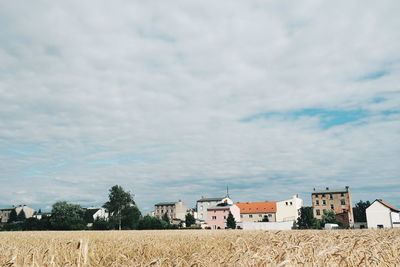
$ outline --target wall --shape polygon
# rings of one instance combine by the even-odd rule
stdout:
[[[276,221],[276,217],[275,213],[252,213],[250,214],[246,213],[244,214],[240,214],[241,221],[252,222],[259,222],[263,220],[264,216],[267,216],[269,220],[269,222],[273,222]]]
[[[377,225],[383,225],[384,228],[392,228],[390,212],[390,209],[383,205],[377,201],[376,200],[373,204],[366,209],[367,222],[368,228],[377,228]]]
[[[239,226],[244,230],[291,230],[293,225],[293,221],[288,221],[284,222],[244,222],[238,223],[237,227],[238,226]]]

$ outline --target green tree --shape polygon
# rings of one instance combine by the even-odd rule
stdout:
[[[169,226],[170,222],[170,219],[167,213],[168,212],[165,212],[162,217],[162,220],[168,224]]]
[[[109,201],[108,201],[102,206],[105,208],[109,211],[112,216],[117,218],[118,222],[118,229],[121,230],[122,226],[122,210],[135,204],[132,194],[128,191],[128,192],[124,191],[124,190],[121,186],[115,185],[109,191]]]
[[[268,216],[264,216],[262,220],[262,222],[269,222],[269,220]]]
[[[17,221],[25,221],[26,219],[26,215],[23,209],[22,208],[17,217]]]
[[[333,210],[324,210],[321,221],[323,227],[326,223],[337,223],[335,216],[335,214]]]
[[[232,213],[230,211],[227,218],[227,228],[230,229],[236,229],[236,222],[234,218]]]
[[[140,217],[141,217],[141,213],[137,206],[129,206],[122,210],[121,216],[122,214],[121,224],[123,229],[128,229],[132,230],[137,229]]]
[[[111,222],[103,218],[96,218],[93,222],[92,230],[109,230],[114,229],[115,225]]]
[[[80,205],[74,204],[70,204],[65,201],[61,201],[56,203],[52,207],[52,214],[50,219],[51,227],[55,230],[80,230],[85,229],[84,212]]]
[[[316,224],[316,220],[313,216],[313,211],[312,207],[301,207],[300,211],[300,215],[297,220],[297,225],[298,229],[310,229],[314,228],[315,224]]]
[[[196,223],[196,221],[194,217],[191,213],[187,213],[185,217],[185,221],[186,227],[190,227],[192,225]]]
[[[153,217],[146,215],[141,219],[139,220],[138,227],[139,230],[146,230],[159,229],[163,229],[163,224],[161,219],[154,217]]]
[[[18,216],[16,212],[15,208],[11,210],[9,217],[7,222],[10,223],[17,221],[17,216]]]
[[[355,222],[365,222],[367,221],[366,216],[366,209],[371,205],[370,201],[363,202],[365,201],[360,200],[355,206],[353,209],[354,219]]]

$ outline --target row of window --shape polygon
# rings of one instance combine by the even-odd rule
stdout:
[[[259,214],[258,217],[263,218],[264,216],[264,215],[261,214]],[[269,214],[265,215],[265,216],[267,216],[270,218],[273,216],[270,214]],[[253,218],[253,215],[251,214],[248,215],[249,218]],[[240,215],[240,216],[242,219],[244,215]]]
[[[329,194],[330,199],[333,199],[333,195],[334,194],[330,193]],[[343,197],[344,197],[344,193],[340,193],[340,196]],[[321,194],[322,197],[325,197],[325,194]],[[314,195],[317,197],[319,197],[319,195],[317,194]]]
[[[346,205],[346,203],[345,199],[341,199],[341,201],[340,199],[341,205]],[[320,204],[319,200],[316,200],[315,204],[316,206],[320,205]],[[326,200],[322,200],[322,205],[326,205]],[[333,206],[332,204],[331,206]]]
[[[162,208],[161,210],[159,209],[155,211],[157,212],[155,213],[164,213],[164,211]],[[167,212],[171,213],[174,211],[172,210],[165,210],[166,213],[169,213]]]

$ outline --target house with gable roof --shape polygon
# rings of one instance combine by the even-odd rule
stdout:
[[[400,211],[388,203],[380,199],[376,199],[366,210],[367,224],[369,228],[400,228]]]

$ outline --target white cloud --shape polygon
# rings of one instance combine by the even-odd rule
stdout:
[[[312,187],[351,185],[356,200],[370,191],[369,197],[381,197],[400,205],[399,199],[391,192],[373,192],[374,185],[399,190],[397,162],[400,156],[399,137],[399,115],[381,113],[399,109],[399,18],[396,11],[400,5],[395,1],[323,3],[318,2],[264,3],[264,1],[191,3],[186,1],[172,3],[106,2],[71,2],[54,5],[44,0],[33,3],[2,3],[0,7],[0,62],[0,168],[0,205],[15,204],[27,200],[14,193],[29,185],[30,203],[48,205],[61,198],[93,204],[105,201],[107,190],[112,184],[120,184],[135,192],[138,204],[149,208],[155,201],[181,199],[191,203],[202,195],[223,194],[226,183],[232,184],[232,195],[238,200],[282,199],[299,191],[307,202]],[[305,108],[347,110],[361,109],[376,112],[360,125],[348,124],[321,130],[317,117],[305,117],[295,120],[268,118],[244,124],[240,120],[251,115],[274,111],[289,112]],[[367,79],[368,75],[385,70],[385,75],[377,79]],[[25,155],[12,152],[14,148],[31,152]],[[370,188],[357,190],[361,186]]]

